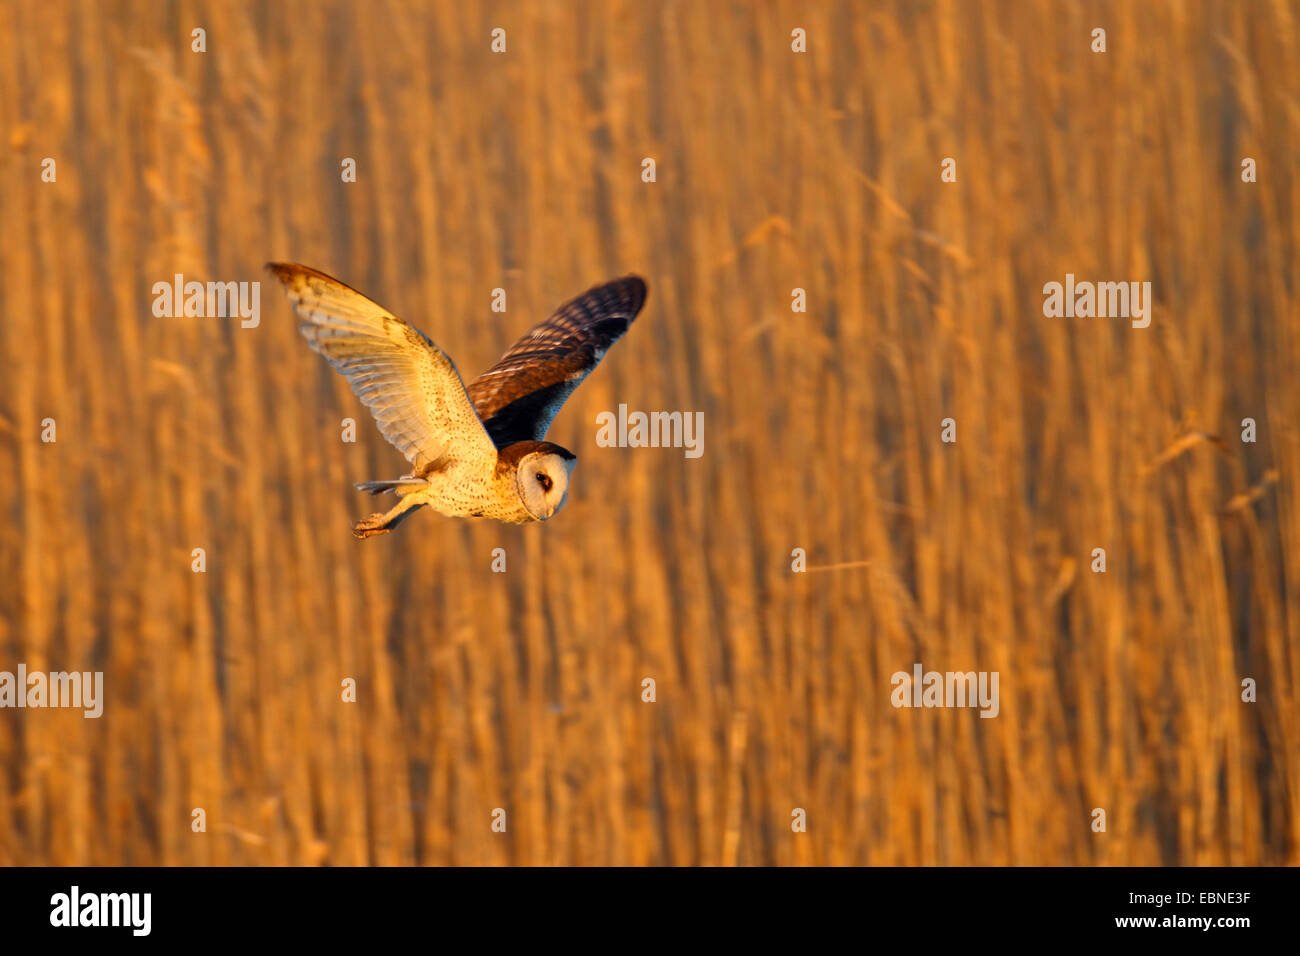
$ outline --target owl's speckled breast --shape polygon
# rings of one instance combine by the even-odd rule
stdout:
[[[446,470],[429,476],[429,484],[415,493],[419,500],[438,513],[452,517],[479,517],[519,524],[535,521],[535,517],[529,513],[518,493],[513,473],[497,469],[494,462],[492,468],[484,469],[463,464],[453,465]]]

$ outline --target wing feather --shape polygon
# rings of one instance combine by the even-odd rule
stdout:
[[[621,338],[643,306],[647,293],[645,281],[630,275],[594,288],[565,304],[519,339],[498,362],[468,385],[468,394],[480,419],[498,448],[524,440],[542,440],[560,407],[577,386],[588,376],[614,342]]]
[[[268,269],[279,279],[302,322],[298,329],[310,346],[347,379],[355,394],[369,409],[383,436],[409,460],[416,474],[441,461],[495,453],[495,449],[471,403],[462,380],[452,360],[424,334],[348,286],[319,271],[292,263],[268,263]]]

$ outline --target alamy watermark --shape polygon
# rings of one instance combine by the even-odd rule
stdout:
[[[922,663],[916,661],[911,674],[900,670],[891,676],[891,703],[895,708],[914,707],[980,707],[980,718],[993,718],[999,714],[999,672],[948,672],[924,671]]]
[[[1147,328],[1151,321],[1151,281],[1107,282],[1076,281],[1073,273],[1067,273],[1064,284],[1053,281],[1046,283],[1043,288],[1044,299],[1043,314],[1050,318],[1067,317],[1129,318],[1133,328]]]
[[[628,412],[626,404],[619,404],[617,413],[605,410],[596,416],[596,423],[599,427],[596,436],[596,444],[600,447],[621,447],[625,448],[660,447],[683,448],[685,457],[691,460],[702,456],[703,412],[675,412],[657,411],[648,413],[639,411]]]
[[[84,718],[99,718],[103,711],[103,672],[48,672],[36,671],[29,674],[25,664],[19,663],[16,672],[0,671],[0,708],[82,708]]]
[[[154,297],[153,316],[161,318],[200,317],[214,318],[239,317],[242,328],[256,328],[260,322],[260,281],[207,282],[185,281],[183,274],[176,273],[172,282],[161,281],[154,283],[151,290]]]
[[[134,936],[148,936],[151,931],[151,892],[117,893],[83,893],[77,885],[72,885],[69,893],[56,893],[51,898],[50,925],[56,927],[131,927]]]

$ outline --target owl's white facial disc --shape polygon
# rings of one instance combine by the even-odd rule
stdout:
[[[521,460],[516,473],[516,482],[521,499],[531,515],[538,520],[545,520],[553,516],[565,504],[570,475],[577,459],[566,459],[556,453],[534,452]]]

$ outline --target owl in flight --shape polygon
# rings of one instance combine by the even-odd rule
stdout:
[[[647,292],[644,280],[631,275],[594,288],[567,303],[517,341],[498,362],[466,387],[451,359],[422,332],[334,278],[310,268],[292,263],[268,263],[267,267],[282,284],[301,321],[299,329],[312,349],[324,356],[370,410],[382,435],[408,458],[412,471],[397,479],[360,482],[357,488],[375,495],[392,491],[400,500],[391,510],[359,520],[352,529],[358,538],[385,533],[424,504],[443,515],[490,518],[515,524],[549,519],[564,505],[576,455],[543,438],[559,408],[627,329],[644,304]]]

